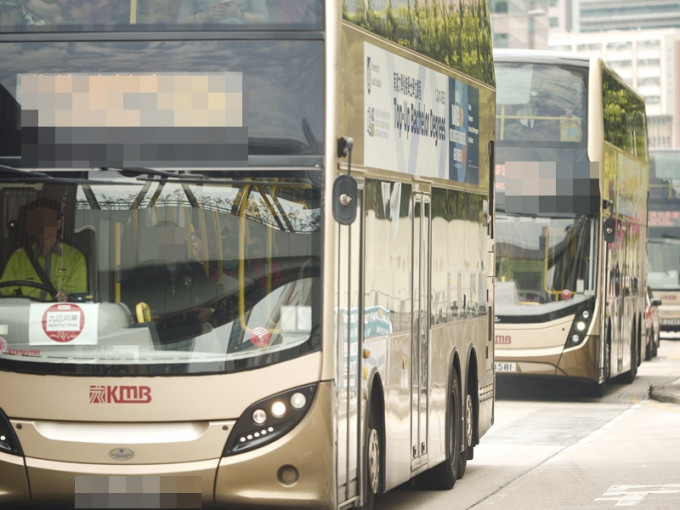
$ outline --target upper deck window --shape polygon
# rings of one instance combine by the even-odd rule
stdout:
[[[497,126],[496,133],[499,141],[525,142],[533,145],[537,142],[546,144],[550,146],[584,144],[586,139],[586,77],[584,71],[551,65],[515,63],[496,64],[497,88]]]
[[[318,0],[96,0],[0,0],[0,32],[102,31],[157,30],[210,30],[295,29],[318,30],[322,28],[323,1]]]

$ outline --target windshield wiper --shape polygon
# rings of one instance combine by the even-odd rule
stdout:
[[[157,176],[169,178],[181,178],[182,175],[167,171],[144,167],[102,167],[101,170],[107,170],[116,171],[127,177],[137,177],[141,175],[150,176]]]
[[[24,169],[18,168],[11,166],[0,164],[0,176],[6,177],[5,176],[21,178],[21,179],[30,178],[51,178],[49,175],[42,172],[29,172]]]

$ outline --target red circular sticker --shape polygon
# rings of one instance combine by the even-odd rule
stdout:
[[[263,347],[268,345],[270,340],[271,334],[266,328],[262,327],[256,327],[251,330],[251,335],[250,340],[253,345],[257,347]]]
[[[47,309],[43,315],[42,322],[42,326],[45,333],[49,338],[56,342],[65,343],[72,341],[82,332],[85,321],[85,317],[82,310],[79,306],[72,304],[54,304]]]
[[[561,293],[562,298],[565,300],[571,299],[572,295],[572,294],[571,290],[567,289],[564,289]]]

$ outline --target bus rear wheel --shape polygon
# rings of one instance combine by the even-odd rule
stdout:
[[[625,384],[632,384],[634,381],[637,375],[638,362],[639,356],[638,357],[639,334],[636,336],[634,333],[630,341],[630,345],[631,367],[629,371],[624,373],[622,379]],[[633,332],[636,332],[635,326],[633,326]]]
[[[465,412],[463,432],[463,444],[464,448],[461,454],[460,452],[457,473],[457,478],[459,479],[463,477],[465,473],[467,465],[467,460],[472,458],[473,452],[473,442],[474,438],[473,431],[474,423],[476,423],[475,416],[475,410],[470,387],[468,384],[468,389],[466,393],[465,402]]]
[[[369,416],[366,439],[364,478],[364,490],[365,494],[364,503],[361,508],[364,510],[372,510],[374,506],[374,501],[375,495],[379,493],[380,487],[382,454],[381,449],[381,439],[378,427],[378,421],[375,408],[371,407]]]
[[[603,366],[603,380],[600,382],[594,382],[589,384],[588,388],[588,395],[593,397],[600,398],[604,396],[606,390],[607,382],[610,376],[610,351],[611,353],[610,330],[608,326],[605,347]]]
[[[449,398],[448,421],[447,454],[446,460],[440,464],[417,476],[416,483],[419,488],[429,490],[448,490],[453,487],[458,476],[458,472],[460,464],[461,448],[461,432],[459,427],[461,415],[461,398],[460,394],[457,370],[453,369],[452,374],[451,393]]]

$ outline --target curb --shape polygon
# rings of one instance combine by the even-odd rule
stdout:
[[[662,402],[680,404],[680,385],[668,385],[664,386],[650,386],[649,391],[649,398]]]

